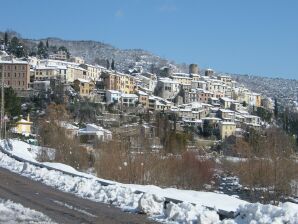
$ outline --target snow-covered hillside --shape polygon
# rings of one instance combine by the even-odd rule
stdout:
[[[117,48],[109,44],[101,42],[95,41],[84,41],[64,40],[57,38],[49,38],[45,39],[37,40],[26,39],[25,42],[29,49],[36,48],[39,42],[42,41],[45,43],[48,39],[49,44],[53,46],[65,46],[70,52],[72,56],[76,56],[81,57],[88,63],[94,63],[96,59],[103,60],[110,60],[114,59],[117,71],[125,71],[132,67],[137,66],[142,66],[145,70],[150,71],[153,69],[152,64],[157,68],[172,64],[171,65],[178,68],[181,71],[185,71],[184,69],[188,70],[187,66],[183,66],[170,61],[166,59],[162,58],[147,51],[140,49],[123,49]]]

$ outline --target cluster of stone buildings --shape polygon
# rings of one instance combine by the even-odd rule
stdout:
[[[168,68],[164,68],[163,77],[159,77],[155,74],[139,71],[135,71],[130,74],[125,74],[104,68],[100,66],[87,64],[80,58],[72,58],[71,61],[61,60],[55,60],[60,58],[52,57],[56,59],[43,59],[31,58],[27,61],[23,61],[16,59],[7,59],[7,56],[0,59],[0,75],[4,77],[4,82],[6,86],[11,86],[18,94],[22,96],[31,91],[47,91],[51,80],[56,79],[71,86],[78,96],[93,99],[100,99],[101,102],[108,104],[120,104],[125,107],[134,107],[141,104],[145,110],[154,111],[162,111],[170,113],[174,113],[182,124],[187,125],[203,126],[203,124],[206,120],[220,130],[220,135],[222,139],[231,135],[235,135],[246,126],[259,127],[261,122],[259,117],[251,115],[251,112],[257,108],[262,106],[268,109],[272,109],[272,104],[270,100],[262,98],[260,94],[252,92],[240,85],[229,76],[225,75],[216,75],[212,68],[201,72],[196,64],[190,65],[189,73],[174,73]]]

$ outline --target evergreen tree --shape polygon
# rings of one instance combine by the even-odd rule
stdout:
[[[48,50],[42,41],[40,41],[38,45],[37,55],[41,58],[47,58],[48,56]]]
[[[278,112],[279,114],[278,109],[278,103],[276,98],[275,97],[274,104],[274,115],[276,120],[278,117]]]
[[[113,70],[115,70],[115,64],[114,59],[112,59],[111,68]]]
[[[108,59],[106,61],[107,66],[105,67],[108,69],[110,69],[110,63]]]
[[[8,34],[9,33],[5,32],[4,37],[4,43],[6,47],[8,45],[9,37],[8,39]]]
[[[47,39],[46,43],[46,47],[48,50],[49,46],[49,43]]]
[[[43,57],[45,53],[44,43],[41,41],[40,41],[37,48],[38,48],[37,53],[37,54],[39,57]]]
[[[8,116],[12,116],[12,117],[21,115],[21,103],[20,99],[11,87],[4,89],[5,103],[5,112]],[[0,92],[0,97],[1,95],[1,90]]]
[[[60,46],[58,49],[58,51],[62,51],[66,52],[68,60],[70,58],[70,54],[68,50],[65,46]]]
[[[210,137],[211,136],[213,132],[213,128],[209,121],[208,120],[204,120],[203,125],[203,136],[208,137]]]
[[[17,37],[13,37],[11,40],[11,41],[8,48],[8,52],[20,58],[21,57],[25,57],[27,54],[25,47],[24,47]]]

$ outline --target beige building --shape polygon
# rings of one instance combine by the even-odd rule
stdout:
[[[123,93],[130,94],[134,93],[136,90],[136,82],[134,77],[132,76],[120,73],[116,73],[106,72],[102,74],[103,82],[104,80],[104,85],[107,90],[114,90],[119,91]]]
[[[145,109],[149,108],[149,95],[146,93],[142,91],[139,91],[137,92],[138,98],[139,103],[141,103]]]
[[[57,76],[57,71],[55,67],[38,66],[36,66],[34,73],[34,79],[37,80],[47,80],[53,78]]]
[[[96,80],[100,77],[101,71],[102,70],[101,67],[96,66],[88,64],[80,64],[80,67],[86,70],[87,72],[86,76],[87,76],[88,79]]]
[[[228,137],[234,135],[235,137],[236,129],[236,124],[233,122],[220,122],[219,128],[220,130],[220,137],[222,140]]]
[[[66,80],[67,72],[67,67],[65,66],[53,66],[37,65],[34,70],[34,79],[37,80],[48,80],[52,78],[60,78],[64,80]]]
[[[231,76],[226,75],[222,75],[218,77],[218,80],[222,81],[223,83],[227,85],[231,85],[232,80]]]
[[[79,64],[84,64],[85,62],[83,58],[79,57],[72,57],[68,60],[71,62],[73,62]]]
[[[189,74],[183,73],[175,73],[171,76],[172,80],[173,80],[182,85],[191,85],[193,79],[191,78]]]
[[[74,89],[78,92],[80,96],[90,96],[91,92],[93,91],[95,86],[93,82],[91,81],[86,80],[82,79],[76,79],[74,82]]]
[[[70,65],[67,68],[66,81],[69,82],[74,82],[74,80],[79,79],[86,79],[87,77],[87,70],[83,68]]]
[[[67,60],[67,52],[61,50],[56,53],[51,55],[49,55],[49,59],[60,60]]]
[[[4,84],[11,87],[20,95],[23,91],[27,91],[29,87],[30,79],[30,67],[28,62],[24,61],[19,61],[14,59],[10,61],[0,61],[0,77],[4,76]]]

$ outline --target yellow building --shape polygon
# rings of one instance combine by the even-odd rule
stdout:
[[[42,65],[38,65],[37,67],[36,65],[35,72],[34,76],[35,80],[48,80],[52,78],[56,78],[58,74],[56,67],[49,67]]]
[[[222,140],[232,135],[236,136],[235,135],[236,129],[236,124],[233,122],[220,122],[219,129],[220,127],[220,136]]]
[[[33,123],[34,122],[30,122],[30,119],[28,114],[27,120],[23,119],[22,119],[17,122],[16,123],[15,132],[19,134],[22,134],[27,135],[31,134],[31,127]]]
[[[66,81],[69,82],[74,82],[74,80],[79,79],[86,79],[87,77],[87,70],[83,68],[70,65],[67,68]]]
[[[119,73],[115,73],[105,72],[107,73],[103,73],[102,77],[104,81],[105,88],[108,90],[114,90],[119,91],[123,93],[130,94],[134,93],[136,89],[136,82],[134,77],[126,74]]]
[[[100,67],[88,64],[80,64],[79,66],[87,71],[87,73],[86,78],[88,79],[97,80],[100,76],[102,68]]]
[[[89,96],[92,91],[93,91],[95,86],[93,82],[91,81],[86,80],[82,79],[76,79],[74,82],[74,89],[78,92],[80,96]]]
[[[172,78],[172,79],[182,85],[191,85],[192,80],[193,80],[188,74],[180,73],[176,73],[170,77]]]

